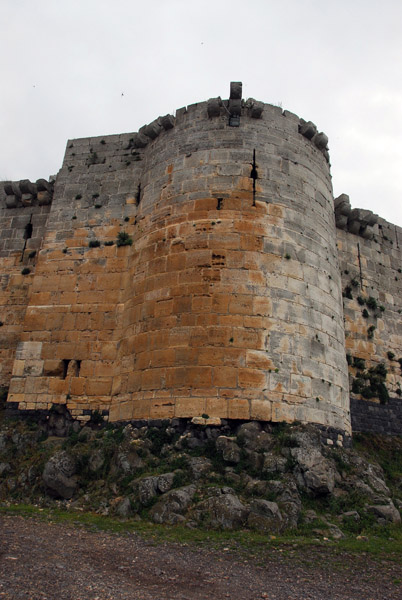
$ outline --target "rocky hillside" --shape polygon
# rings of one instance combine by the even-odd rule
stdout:
[[[401,469],[402,443],[401,438],[356,437],[353,448],[346,449],[324,440],[319,430],[312,426],[229,422],[219,426],[192,423],[185,420],[157,421],[149,425],[139,423],[116,426],[102,424],[100,417],[84,427],[69,421],[68,416],[54,412],[45,423],[0,419],[0,503],[26,502],[47,506],[57,503],[69,508],[150,520],[157,523],[175,524],[182,523],[188,526],[225,529],[247,528],[274,534],[290,529],[310,527],[323,535],[339,538],[346,532],[363,533],[368,529],[401,523],[402,495]]]

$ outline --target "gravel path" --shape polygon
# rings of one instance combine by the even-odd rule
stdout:
[[[134,534],[122,535],[93,532],[69,525],[54,524],[15,516],[0,516],[0,599],[61,600],[121,600],[125,599],[192,600],[218,599],[247,600],[261,599],[276,600],[401,600],[402,586],[394,581],[402,578],[400,565],[386,561],[375,562],[366,556],[334,555],[329,548],[293,550],[293,554],[284,556],[280,549],[272,549],[267,557],[260,561],[227,551],[216,551],[169,543],[155,544]]]

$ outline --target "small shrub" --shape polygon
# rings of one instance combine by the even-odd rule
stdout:
[[[361,380],[357,379],[353,379],[351,391],[355,394],[360,394],[362,391],[363,387],[363,383]]]
[[[77,194],[75,197],[76,200],[78,200],[82,199],[82,195],[81,194]]]
[[[350,286],[346,286],[344,291],[343,296],[349,299],[353,299],[352,292],[352,290]]]
[[[99,240],[93,239],[95,240],[90,240],[88,246],[91,248],[101,247],[99,246],[101,245]]]
[[[363,309],[362,314],[363,317],[367,319],[368,317],[369,319],[369,314],[367,310],[368,309]]]
[[[351,285],[354,287],[358,287],[359,285],[359,284],[358,280],[354,278],[354,279],[351,280]]]
[[[95,199],[99,197],[99,193],[94,193],[92,196],[93,199]]]
[[[129,234],[125,232],[119,232],[117,239],[116,244],[118,247],[123,246],[132,245],[133,241]]]
[[[288,260],[290,260],[291,256],[287,253],[285,255],[285,259]]]
[[[365,303],[365,301],[363,297],[362,296],[358,296],[357,299],[358,304],[360,305],[364,305]]]
[[[365,360],[361,358],[355,357],[353,359],[353,366],[357,368],[359,370],[364,370],[366,365],[365,364]]]
[[[395,358],[395,354],[391,351],[388,351],[387,354],[387,356],[389,360],[393,360]]]
[[[96,204],[93,206],[97,209],[101,208],[103,206],[100,204]]]
[[[377,309],[377,302],[374,298],[370,296],[367,300],[366,303],[369,308],[373,310]]]
[[[372,326],[369,327],[367,331],[367,335],[368,339],[373,339],[374,335],[374,332],[376,328],[373,324]]]
[[[31,251],[28,256],[31,259],[35,257],[36,253],[35,249],[34,251]]]
[[[22,275],[26,275],[30,273],[31,272],[30,268],[26,267],[22,269],[21,273]]]
[[[129,217],[127,215],[124,219],[125,222],[128,222],[129,221]]]
[[[114,245],[114,241],[112,240],[108,240],[110,241],[107,241],[103,244],[106,246],[112,246]]]
[[[346,357],[347,363],[350,367],[352,364],[352,360],[353,360],[351,355],[350,354],[346,354]]]
[[[378,396],[381,404],[387,404],[389,400],[389,394],[387,389],[384,383],[382,381],[378,386]]]
[[[93,411],[91,415],[91,422],[94,424],[99,425],[97,424],[102,424],[104,421],[103,414],[102,416],[101,412],[97,409]]]

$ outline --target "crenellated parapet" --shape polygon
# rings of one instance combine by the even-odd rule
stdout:
[[[24,180],[3,182],[3,186],[6,197],[5,198],[5,204],[7,208],[29,207],[37,205],[42,206],[51,204],[53,196],[54,181],[51,180],[39,179],[34,183],[27,179]]]

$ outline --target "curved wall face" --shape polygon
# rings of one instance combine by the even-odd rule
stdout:
[[[229,127],[226,114],[208,119],[206,102],[178,112],[174,128],[159,135],[143,152],[140,201],[134,229],[129,281],[121,296],[124,335],[119,350],[121,391],[112,399],[110,419],[210,416],[225,418],[315,422],[350,432],[347,368],[345,354],[340,275],[338,265],[330,170],[323,154],[298,132],[299,118],[267,104],[259,120],[243,114],[238,127]]]

